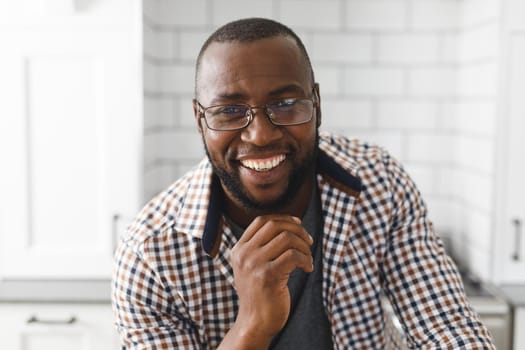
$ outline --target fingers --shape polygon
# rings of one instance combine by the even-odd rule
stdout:
[[[284,271],[288,274],[292,272],[296,268],[300,268],[306,272],[313,272],[313,257],[309,254],[305,254],[297,250],[289,249],[284,252],[276,259],[270,262],[270,268],[276,271]]]
[[[260,216],[254,219],[250,225],[246,229],[239,241],[244,242],[250,241],[257,232],[267,223],[272,221],[277,221],[283,223],[294,223],[298,226],[301,222],[299,218],[288,215],[279,215],[275,214],[277,215],[272,215]]]
[[[313,271],[313,259],[310,248],[311,242],[306,242],[296,234],[287,231],[283,231],[260,249],[262,253],[271,258],[269,264],[270,268],[289,274],[296,268],[300,268],[306,272],[310,272]]]
[[[296,268],[300,268],[307,272],[313,271],[313,260],[310,247],[313,242],[312,238],[308,233],[300,224],[300,219],[291,216],[281,215],[269,215],[256,218],[248,227],[239,241],[232,251],[235,264],[238,268],[252,271],[260,269],[265,270],[268,276],[277,276],[285,278]]]
[[[290,273],[298,267],[308,273],[313,271],[313,259],[310,247],[314,240],[301,225],[298,218],[286,215],[269,215],[256,218],[248,227],[232,250],[231,255],[231,261],[237,286],[250,289],[255,285],[265,286],[286,284]]]
[[[266,244],[261,247],[261,252],[272,260],[276,259],[288,250],[296,250],[304,255],[311,255],[310,244],[309,244],[296,234],[288,231],[283,231]]]
[[[308,244],[310,245],[313,243],[313,239],[304,228],[300,225],[301,221],[298,218],[286,215],[270,215],[258,217],[250,224],[241,237],[241,241],[245,242],[249,242],[255,246],[263,246],[274,239],[276,237],[284,232],[293,233]]]

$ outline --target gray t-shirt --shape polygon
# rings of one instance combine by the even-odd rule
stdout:
[[[302,226],[313,236],[314,242],[311,248],[314,261],[314,272],[306,273],[298,268],[291,273],[288,283],[291,299],[291,310],[287,323],[280,333],[275,336],[270,346],[271,350],[308,349],[316,350],[333,349],[332,336],[330,328],[330,324],[322,303],[322,230],[323,226],[322,211],[317,187],[315,187],[308,207],[302,220]],[[239,239],[243,232],[242,228],[229,221],[235,236]]]

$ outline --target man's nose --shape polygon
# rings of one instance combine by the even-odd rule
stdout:
[[[265,108],[252,108],[250,113],[252,113],[252,121],[247,127],[242,130],[241,139],[245,142],[251,143],[258,146],[264,146],[272,143],[282,137],[283,133],[281,127],[272,124]]]

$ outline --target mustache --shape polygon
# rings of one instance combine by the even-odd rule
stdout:
[[[235,158],[240,155],[244,155],[246,154],[253,155],[273,153],[284,153],[288,154],[297,151],[290,145],[269,145],[265,146],[249,145],[250,146],[245,146],[241,148],[234,150],[231,155],[231,158]]]

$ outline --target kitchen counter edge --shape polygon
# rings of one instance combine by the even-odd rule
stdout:
[[[37,302],[70,303],[110,303],[111,295],[111,282],[108,278],[107,280],[0,280],[0,303],[28,303]]]

